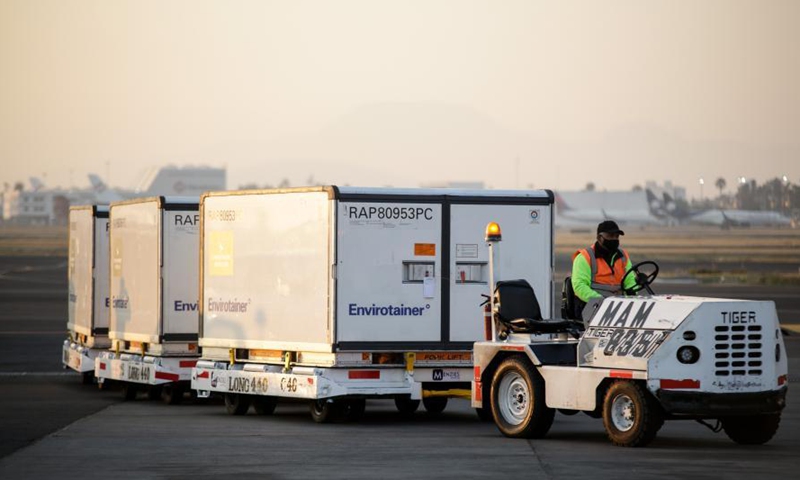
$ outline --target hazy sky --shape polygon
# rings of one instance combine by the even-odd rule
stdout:
[[[105,177],[107,161],[113,186],[133,187],[144,168],[163,163],[227,166],[230,188],[248,182],[277,183],[286,176],[297,186],[313,175],[316,180],[349,184],[415,186],[423,182],[477,180],[495,187],[581,188],[588,180],[608,189],[627,189],[648,179],[670,179],[697,191],[697,177],[725,177],[731,185],[739,175],[762,180],[785,174],[798,184],[800,175],[800,1],[456,1],[130,1],[0,0],[0,182],[11,182],[46,173],[47,185],[86,185],[85,174],[95,172]]]

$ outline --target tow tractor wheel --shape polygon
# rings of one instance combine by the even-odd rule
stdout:
[[[433,415],[437,415],[442,413],[445,409],[447,405],[448,401],[448,397],[426,397],[422,399],[423,405],[428,413]]]
[[[310,402],[310,413],[313,420],[317,423],[328,423],[333,422],[339,419],[343,409],[341,401],[335,401],[331,399],[320,399]]]
[[[122,385],[122,394],[124,400],[129,401],[135,400],[138,392],[138,386],[129,382],[124,382]]]
[[[539,438],[544,436],[550,428],[553,422],[555,410],[546,406],[545,399],[545,386],[544,381],[538,372],[525,360],[515,357],[504,360],[493,377],[491,388],[491,406],[496,425],[505,436],[515,438]]]
[[[183,398],[184,390],[184,386],[178,383],[169,383],[162,386],[161,397],[164,402],[169,405],[175,405],[180,404]]]
[[[231,393],[226,393],[224,396],[224,400],[227,412],[231,415],[245,415],[248,411],[252,399],[247,395]]]
[[[603,422],[609,438],[614,445],[628,447],[644,447],[652,441],[663,424],[664,420],[661,410],[655,399],[652,398],[640,384],[629,381],[617,381],[611,385],[606,394],[603,405]]]
[[[777,431],[780,423],[780,413],[770,414],[721,418],[723,429],[730,439],[737,443],[745,445],[760,445],[769,441]]]
[[[269,396],[257,396],[252,399],[252,403],[255,411],[258,415],[272,415],[276,409],[277,403],[277,398]]]
[[[82,384],[85,385],[90,385],[94,383],[95,381],[94,371],[93,370],[91,371],[83,372],[82,375]]]
[[[397,409],[401,415],[405,416],[409,416],[413,415],[419,407],[420,403],[420,400],[412,400],[409,395],[395,397],[394,401]]]

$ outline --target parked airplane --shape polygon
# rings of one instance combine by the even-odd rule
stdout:
[[[95,195],[94,203],[103,204],[108,204],[112,202],[120,201],[130,197],[130,195],[124,195],[113,189],[109,189],[99,176],[95,174],[88,174],[88,177]]]
[[[664,211],[664,206],[651,192],[638,191],[634,192],[556,192],[556,226],[563,228],[589,228],[596,225],[604,220],[614,220],[622,226],[638,226],[663,225],[667,223],[667,216]]]
[[[717,226],[724,229],[735,228],[760,227],[791,227],[793,223],[790,218],[778,212],[734,209],[712,209],[680,215],[675,214],[675,202],[668,194],[664,192],[664,203],[673,216],[682,223],[696,225],[706,225]]]

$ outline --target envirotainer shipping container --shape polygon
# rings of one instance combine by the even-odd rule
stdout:
[[[70,338],[63,342],[63,364],[67,367],[84,374],[84,380],[88,382],[94,378],[94,359],[100,349],[108,348],[110,344],[108,336],[109,307],[108,282],[108,206],[94,205],[69,207],[68,293],[68,317],[67,326]]]
[[[198,199],[190,197],[154,197],[113,203],[110,208],[110,312],[109,335],[112,342],[112,352],[106,352],[97,362],[97,377],[126,382],[158,384],[168,381],[186,381],[197,354],[198,320],[198,269],[199,233]]]
[[[201,197],[201,345],[204,357],[196,369],[192,385],[203,394],[210,391],[239,392],[231,375],[238,368],[258,370],[257,364],[280,364],[283,375],[293,367],[356,367],[361,372],[337,372],[364,385],[393,375],[385,369],[400,367],[392,390],[358,390],[366,395],[404,393],[420,398],[403,376],[403,368],[414,371],[414,383],[470,383],[472,342],[484,338],[482,299],[488,279],[488,250],[483,240],[486,223],[496,220],[511,234],[505,247],[517,251],[500,265],[505,278],[526,278],[536,291],[544,314],[552,313],[552,246],[553,194],[548,191],[518,191],[356,188],[330,187],[208,193]],[[303,392],[289,388],[294,396],[320,398],[351,394],[354,390],[330,388],[302,379]],[[290,396],[279,382],[294,381],[286,376],[250,385],[246,393]],[[228,372],[210,371],[223,365]]]

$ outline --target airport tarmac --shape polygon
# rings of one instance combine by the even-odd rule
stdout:
[[[71,476],[86,478],[128,477],[147,478],[203,478],[255,474],[263,478],[438,478],[523,477],[564,478],[570,477],[617,478],[626,474],[639,478],[689,477],[695,478],[793,477],[800,462],[800,400],[790,392],[780,431],[767,446],[743,447],[693,421],[667,422],[652,445],[642,450],[613,447],[606,439],[601,421],[582,415],[558,416],[547,438],[531,441],[504,439],[493,424],[480,422],[466,401],[453,400],[441,417],[428,416],[422,408],[410,421],[399,418],[391,401],[371,401],[360,423],[319,425],[312,422],[304,404],[281,404],[272,417],[230,417],[219,404],[168,405],[143,399],[124,403],[119,393],[82,385],[78,375],[63,371],[60,362],[61,343],[65,337],[66,309],[66,262],[60,257],[0,259],[0,478],[47,478]],[[784,323],[800,323],[800,299],[796,287],[709,286],[664,283],[656,289],[661,293],[687,294],[742,298],[774,299]],[[790,364],[790,383],[798,382],[800,369],[800,334],[785,337]]]

